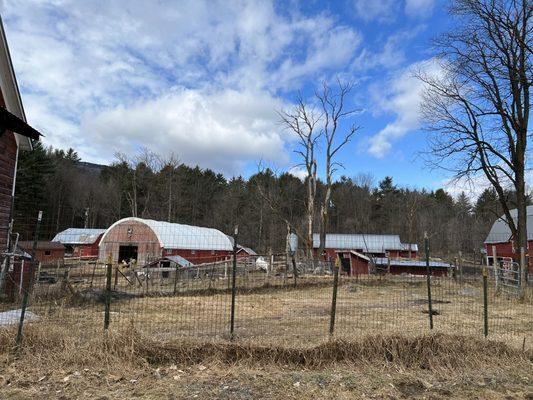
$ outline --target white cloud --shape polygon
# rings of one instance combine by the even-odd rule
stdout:
[[[328,14],[303,15],[297,8],[281,14],[273,2],[254,0],[232,2],[189,0],[148,4],[141,0],[102,2],[67,0],[45,0],[37,2],[6,0],[3,16],[13,60],[29,121],[46,134],[45,143],[60,147],[75,146],[81,156],[91,161],[110,161],[111,148],[123,146],[129,150],[140,142],[161,152],[170,143],[183,160],[229,172],[248,160],[264,157],[287,159],[284,136],[276,135],[274,109],[281,104],[280,95],[286,90],[292,90],[305,79],[310,79],[334,69],[338,72],[350,66],[362,37],[355,29],[341,24]],[[223,100],[232,106],[224,108]],[[176,110],[185,113],[178,118]],[[209,130],[213,140],[207,140]],[[162,139],[168,133],[170,141]],[[234,141],[241,145],[230,146]]]
[[[405,8],[405,12],[408,16],[418,18],[423,18],[428,17],[432,14],[435,4],[435,0],[406,0]]]
[[[358,17],[366,21],[371,21],[388,22],[394,19],[398,6],[398,0],[354,0],[354,5],[355,11]]]
[[[293,168],[289,169],[288,173],[301,180],[301,181],[305,181],[305,180],[307,177],[307,172],[304,168],[298,167],[291,167]]]
[[[179,155],[182,161],[189,164],[196,163],[229,174],[237,174],[245,161],[253,161],[259,158],[269,161],[284,164],[288,162],[284,146],[284,139],[278,132],[276,109],[280,109],[283,105],[277,100],[266,93],[226,90],[214,93],[203,91],[183,89],[156,99],[138,103],[127,108],[119,107],[88,118],[82,124],[83,132],[91,137],[97,148],[105,149],[108,156],[117,151],[136,153],[139,148],[145,146],[159,153],[173,152]]]
[[[369,139],[369,146],[368,150],[370,154],[378,158],[382,158],[390,152],[392,148],[392,142],[401,138],[420,127],[420,102],[424,87],[423,83],[412,74],[414,70],[421,69],[432,74],[437,74],[439,70],[438,64],[432,60],[428,60],[420,63],[416,63],[398,73],[383,85],[378,87],[374,87],[374,102],[377,108],[376,112],[384,112],[390,114],[395,115],[395,119],[389,123],[380,131]]]

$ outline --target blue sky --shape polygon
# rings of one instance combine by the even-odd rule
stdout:
[[[345,167],[338,175],[372,174],[376,181],[390,174],[401,186],[439,188],[448,179],[444,171],[429,171],[419,154],[426,149],[426,133],[420,131],[418,109],[422,85],[411,75],[414,68],[433,68],[430,39],[449,25],[444,0],[362,0],[269,2],[265,1],[117,1],[108,2],[65,0],[18,1],[4,0],[1,10],[28,120],[46,135],[44,142],[57,147],[74,147],[86,161],[110,163],[117,151],[134,156],[142,146],[164,155],[172,151],[185,163],[212,168],[228,176],[255,173],[259,159],[280,171],[295,170],[294,138],[281,127],[276,111],[290,108],[299,90],[311,103],[313,91],[322,82],[338,78],[356,82],[349,105],[361,110],[352,120],[362,128],[339,156]]]

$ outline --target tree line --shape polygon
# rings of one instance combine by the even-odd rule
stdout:
[[[82,162],[74,150],[65,151],[46,147],[38,143],[33,152],[20,153],[14,211],[15,231],[20,233],[22,238],[31,239],[34,234],[37,212],[41,209],[44,214],[40,237],[49,240],[58,232],[70,227],[106,228],[119,219],[132,216],[143,218],[216,228],[228,234],[233,232],[235,225],[239,225],[239,242],[261,253],[285,251],[288,223],[305,233],[308,221],[307,183],[287,172],[277,173],[266,167],[248,178],[236,177],[229,179],[209,169],[187,166],[172,155],[165,158],[146,150],[131,158],[118,154],[115,162],[108,166],[96,166]],[[378,182],[369,174],[360,174],[354,177],[342,176],[331,184],[328,225],[326,231],[330,233],[356,233],[399,234],[403,242],[421,244],[426,230],[432,239],[432,250],[444,256],[456,254],[460,251],[471,254],[479,251],[491,225],[502,212],[497,193],[492,189],[487,189],[473,202],[464,192],[454,199],[445,189],[431,190],[398,187],[390,176]],[[321,179],[317,179],[316,186],[317,197],[315,218],[320,218],[319,209],[327,187]],[[513,192],[508,192],[509,204],[513,203]]]

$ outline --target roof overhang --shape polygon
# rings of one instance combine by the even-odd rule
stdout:
[[[0,106],[0,136],[3,135],[6,130],[12,131],[12,132],[30,139],[35,140],[39,140],[39,137],[42,136],[39,132],[24,121],[4,108]]]
[[[15,74],[13,67],[8,45],[2,21],[0,16],[0,86],[4,100],[5,108],[13,115],[26,124],[26,119]],[[20,132],[14,132],[17,142],[18,147],[23,150],[32,150],[33,146],[31,137]],[[22,130],[19,123],[19,130]],[[6,127],[2,129],[10,129]]]

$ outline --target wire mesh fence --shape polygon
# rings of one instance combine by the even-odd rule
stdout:
[[[436,332],[484,336],[531,345],[533,340],[533,287],[529,284],[520,297],[501,283],[517,270],[515,264],[509,269],[504,258],[485,258],[464,256],[448,260],[426,259],[424,252],[393,257],[388,249],[367,252],[359,248],[327,251],[320,257],[309,257],[297,252],[259,254],[239,244],[238,235],[228,236],[217,230],[132,218],[127,218],[103,230],[80,229],[57,232],[41,232],[36,221],[25,237],[6,231],[11,243],[3,255],[0,312],[0,329],[20,326],[25,295],[29,295],[24,317],[24,324],[65,326],[72,335],[96,335],[105,329],[114,330],[134,329],[137,334],[163,341],[181,339],[207,341],[229,340],[269,345],[311,345],[332,337],[354,340],[362,336],[382,334],[416,335],[430,331],[430,319]],[[490,273],[484,280],[483,267]],[[41,226],[50,226],[44,219]]]

